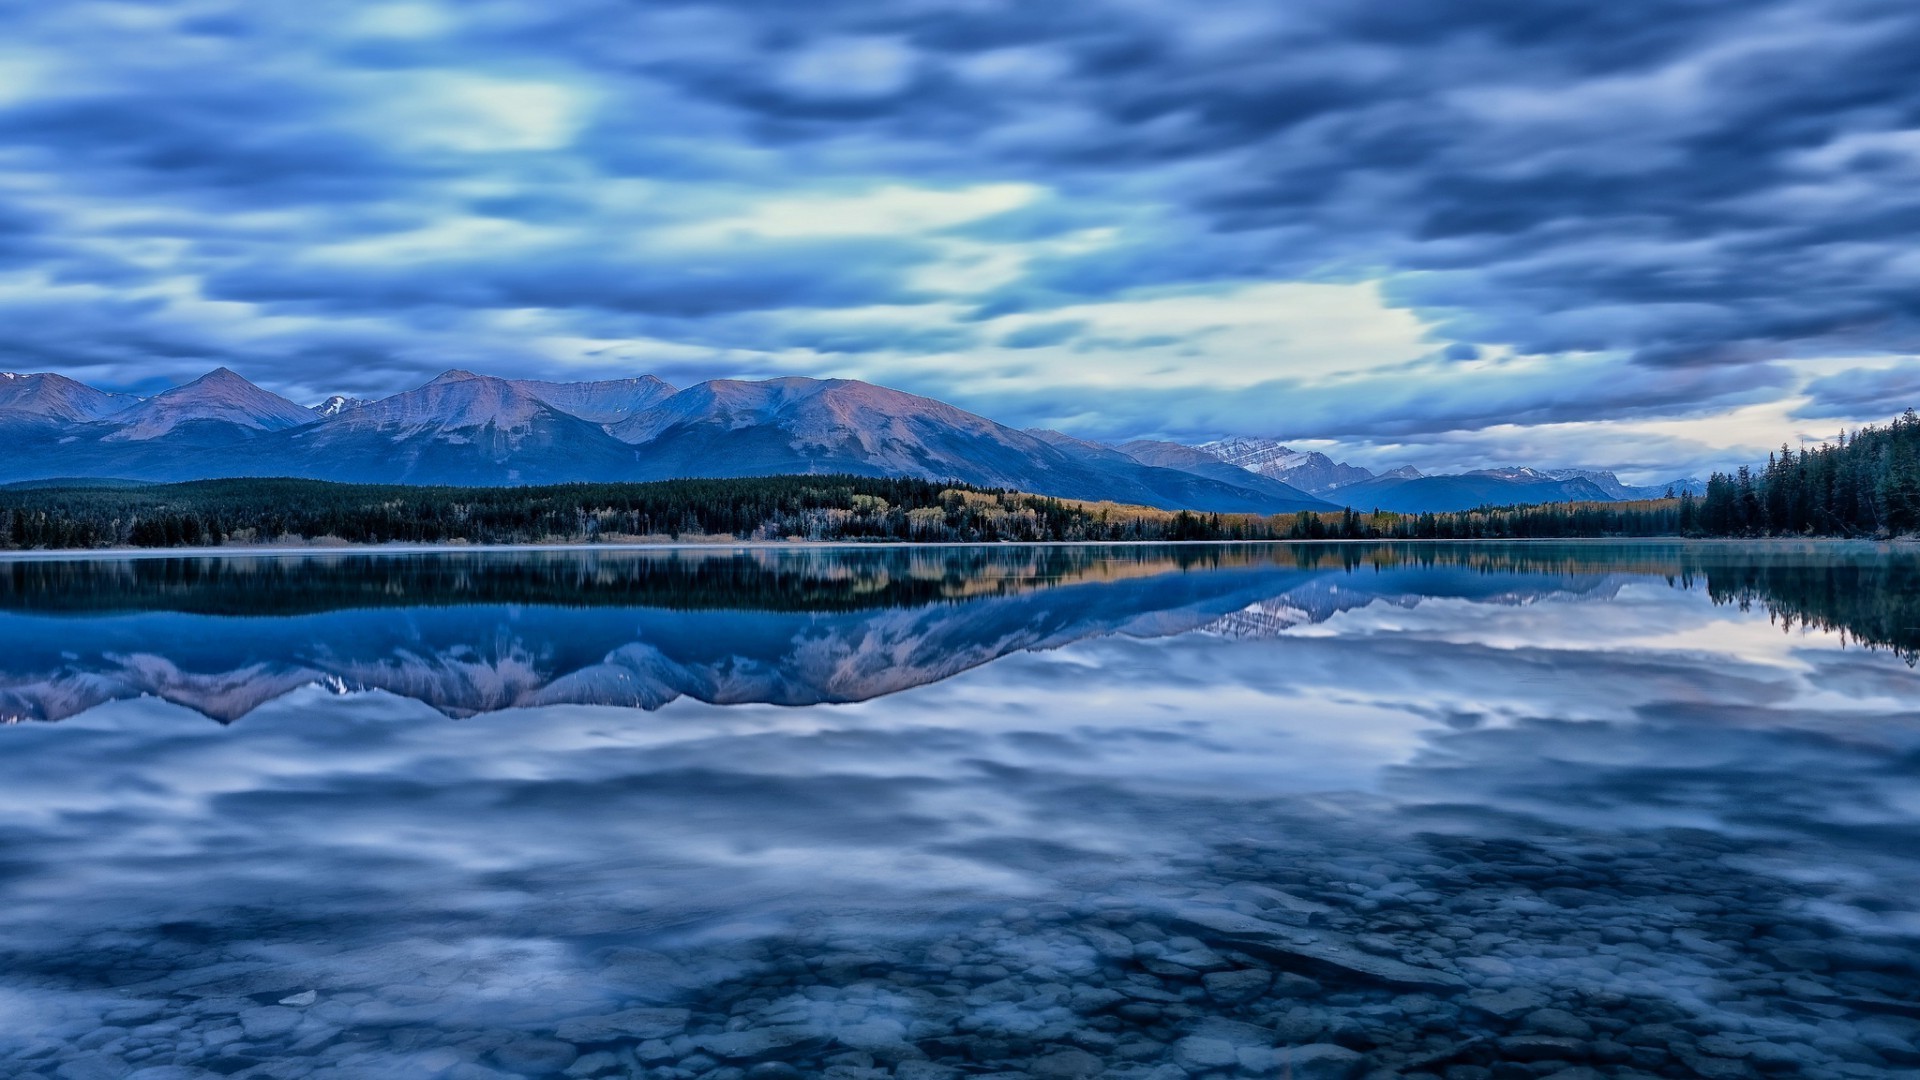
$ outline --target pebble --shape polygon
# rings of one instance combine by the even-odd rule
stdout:
[[[1708,1080],[1880,1079],[1920,1065],[1920,1019],[1901,1012],[1920,996],[1920,950],[1912,936],[1835,937],[1809,887],[1741,872],[1712,838],[1665,834],[1642,849],[1581,836],[1502,842],[1440,833],[1390,843],[1326,822],[1317,846],[1299,843],[1295,826],[1252,829],[1166,880],[1132,879],[979,911],[953,910],[861,931],[846,915],[670,947],[641,934],[632,946],[603,946],[613,932],[589,921],[576,967],[535,952],[489,964],[471,957],[407,965],[364,949],[327,971],[213,957],[199,973],[162,966],[127,992],[48,998],[89,1004],[48,1015],[33,1033],[0,1034],[0,1075],[52,1080],[333,1080],[410,1074],[442,1080],[592,1080],[639,1075],[666,1080],[972,1080],[976,1078],[1183,1080],[1292,1076],[1297,1080],[1603,1080],[1687,1075]],[[1895,908],[1889,900],[1840,896],[1859,920]],[[137,944],[114,963],[143,962]]]
[[[1239,1004],[1261,996],[1272,985],[1273,979],[1272,973],[1259,969],[1243,969],[1207,973],[1201,980],[1210,996],[1225,1004]]]
[[[564,1070],[575,1062],[579,1055],[577,1050],[572,1044],[558,1040],[527,1037],[513,1040],[495,1049],[492,1056],[497,1064],[506,1069],[536,1075],[543,1075]]]
[[[1349,1048],[1329,1043],[1317,1043],[1287,1049],[1281,1052],[1282,1069],[1296,1080],[1347,1080],[1359,1071],[1363,1063],[1362,1055]]]
[[[556,1038],[573,1043],[599,1043],[625,1038],[641,1041],[671,1038],[684,1032],[691,1015],[690,1010],[678,1008],[637,1008],[604,1015],[570,1019],[557,1026]]]

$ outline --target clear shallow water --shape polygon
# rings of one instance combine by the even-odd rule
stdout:
[[[29,1077],[774,1076],[1446,1076],[1891,1076],[1920,1066],[1920,597],[1916,557],[1867,546],[1557,545],[923,549],[68,561],[0,563],[0,992],[0,1075]]]

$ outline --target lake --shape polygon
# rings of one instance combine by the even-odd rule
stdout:
[[[675,1077],[954,1080],[967,1076],[1533,1079],[1916,1076],[1920,1035],[1920,553],[1882,545],[1598,543],[825,548],[55,559],[0,561],[0,1074],[17,1078]]]

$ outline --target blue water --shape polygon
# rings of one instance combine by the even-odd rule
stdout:
[[[679,551],[10,561],[0,576],[0,1075],[12,1077],[898,1077],[1193,1077],[1898,1076],[1920,1064],[1920,559],[1871,545],[1586,544]]]

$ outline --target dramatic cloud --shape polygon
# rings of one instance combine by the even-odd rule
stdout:
[[[1670,449],[1645,423],[1715,419],[1690,461],[1731,460],[1791,434],[1758,421],[1790,415],[1831,427],[1886,417],[1920,397],[1910,358],[1920,347],[1920,83],[1911,77],[1920,12],[1891,0],[1662,0],[1640,5],[1382,0],[1194,4],[1111,0],[1045,10],[991,0],[860,3],[366,3],[265,7],[209,0],[133,5],[83,2],[15,8],[0,22],[0,366],[51,369],[128,388],[164,384],[224,363],[294,396],[395,391],[453,362],[531,376],[851,374],[943,396],[1013,423],[1060,424],[1092,436],[1262,434],[1335,441],[1360,460],[1475,458],[1507,446],[1549,447],[1568,425],[1617,425],[1544,464],[1635,465]]]

